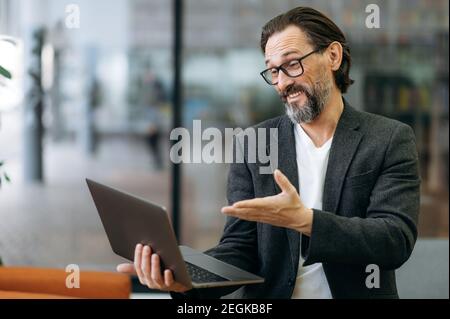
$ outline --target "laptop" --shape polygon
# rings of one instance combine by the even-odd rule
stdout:
[[[98,212],[112,249],[114,253],[133,262],[136,244],[150,245],[153,252],[157,253],[160,257],[162,269],[171,269],[174,275],[174,280],[188,287],[201,288],[255,284],[264,282],[263,278],[186,246],[179,246],[165,208],[156,204],[86,178],[89,189]]]

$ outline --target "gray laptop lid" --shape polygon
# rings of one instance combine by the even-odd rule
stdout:
[[[90,191],[112,249],[116,254],[133,262],[135,248],[138,243],[149,245],[152,247],[153,252],[158,254],[161,258],[161,268],[171,269],[174,275],[174,279],[178,282],[188,287],[191,287],[191,280],[187,272],[185,263],[178,247],[177,242],[166,211],[161,207],[142,199],[88,179],[86,179]]]

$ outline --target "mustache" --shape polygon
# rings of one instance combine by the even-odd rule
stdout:
[[[290,94],[298,92],[305,94],[307,98],[311,98],[313,94],[310,91],[306,86],[299,84],[297,85],[292,85],[288,87],[282,92],[279,95],[282,101],[285,103],[287,102],[287,98]]]

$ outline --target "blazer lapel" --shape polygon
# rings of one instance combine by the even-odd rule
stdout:
[[[357,112],[344,100],[344,109],[339,120],[333,139],[325,179],[323,195],[323,205],[322,210],[335,213],[338,206],[343,184],[347,170],[356,151],[361,139],[361,133],[356,130],[359,126],[359,120]],[[294,129],[293,124],[287,116],[283,116],[280,121],[278,127],[278,167],[299,192],[299,186]],[[300,246],[300,233],[291,229],[286,229],[287,238],[291,257],[291,263],[293,274],[297,274],[299,260]],[[305,253],[309,245],[309,237],[302,235],[302,253]],[[278,194],[281,190],[273,179],[275,189]],[[272,166],[272,171],[276,168]]]
[[[333,139],[328,162],[324,185],[323,196],[323,205],[322,210],[335,213],[338,207],[343,185],[347,171],[361,140],[362,134],[356,130],[359,126],[359,120],[357,112],[344,100],[344,109],[337,126]]]
[[[296,188],[298,193],[299,187],[298,172],[296,154],[296,150],[293,124],[287,116],[283,116],[280,121],[278,127],[278,167],[281,171]],[[286,229],[286,231],[291,258],[291,264],[293,273],[296,274],[297,272],[299,257],[300,234],[296,230]],[[276,192],[280,194],[281,190],[273,178],[274,185]]]

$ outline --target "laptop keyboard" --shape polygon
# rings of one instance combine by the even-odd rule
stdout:
[[[219,276],[202,268],[192,264],[188,262],[184,262],[186,263],[187,270],[190,276],[192,281],[197,283],[218,282],[225,281],[229,281],[229,280]]]

